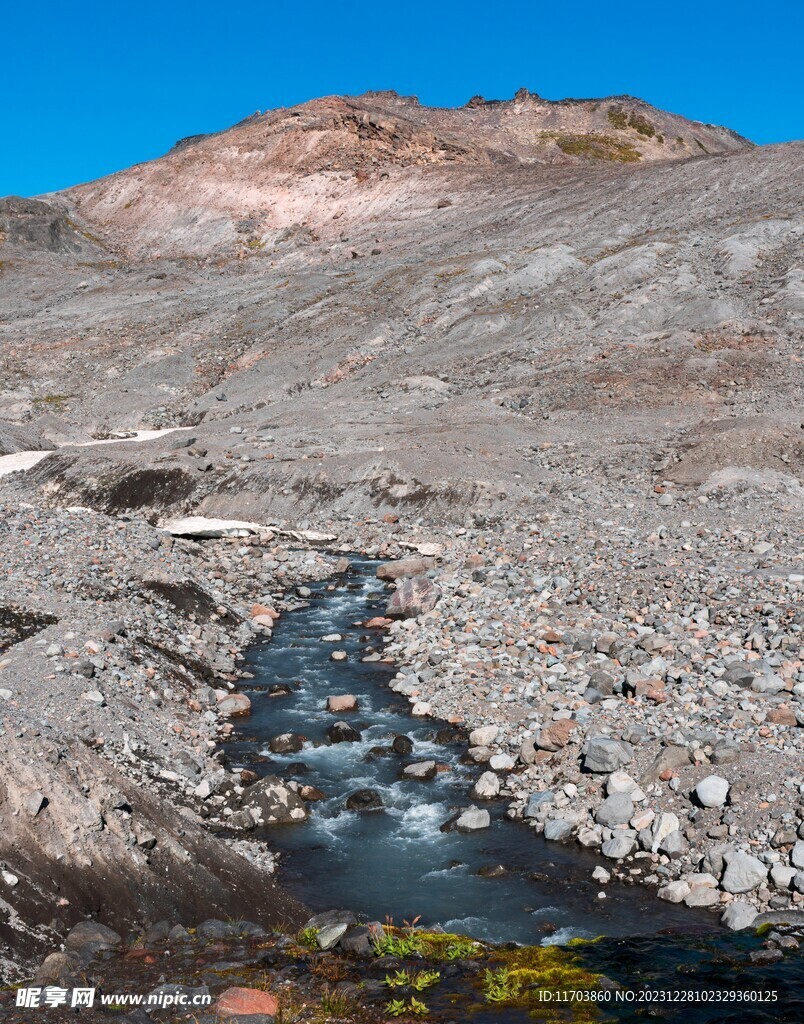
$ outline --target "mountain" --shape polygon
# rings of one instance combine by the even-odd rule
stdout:
[[[521,90],[512,101],[473,100],[460,109],[439,110],[387,92],[320,100],[251,117],[225,132],[183,140],[161,159],[37,200],[7,199],[0,206],[1,419],[34,427],[49,445],[143,427],[192,425],[215,470],[199,474],[186,459],[172,457],[178,486],[121,493],[157,514],[180,507],[226,512],[246,502],[252,516],[407,507],[460,518],[470,508],[536,507],[547,492],[580,490],[599,504],[612,487],[645,496],[659,473],[694,487],[735,462],[761,472],[801,468],[796,402],[804,290],[801,266],[802,144],[758,148],[728,130],[691,122],[628,97],[552,102]],[[42,462],[28,477],[75,500],[109,503],[115,478],[161,452],[156,443],[124,456],[124,449],[70,449]],[[244,450],[235,429],[258,440]]]

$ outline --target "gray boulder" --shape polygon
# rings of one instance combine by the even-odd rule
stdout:
[[[768,867],[756,858],[744,852],[738,851],[724,855],[726,866],[721,882],[722,887],[725,891],[737,894],[751,891],[757,888],[767,879]]]
[[[615,792],[604,800],[598,809],[595,818],[598,823],[611,828],[628,823],[634,814],[635,806],[627,793],[621,792]]]
[[[601,845],[601,853],[608,858],[618,860],[622,859],[630,855],[633,851],[635,847],[635,840],[626,836],[614,837]]]
[[[604,736],[599,736],[591,739],[587,742],[583,759],[583,766],[586,771],[597,773],[610,773],[617,770],[630,762],[633,757],[633,748],[629,743]]]
[[[572,828],[569,822],[562,819],[552,819],[545,822],[544,833],[544,838],[548,840],[562,842],[568,840],[572,834]]]
[[[752,926],[757,916],[757,912],[755,908],[744,901],[736,900],[728,905],[721,917],[721,923],[727,928],[734,931],[740,931],[748,928]]]

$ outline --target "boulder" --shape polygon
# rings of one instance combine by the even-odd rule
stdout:
[[[477,728],[471,731],[469,737],[469,742],[470,746],[475,746],[482,747],[491,745],[496,739],[499,733],[499,728],[495,725],[491,725]]]
[[[601,845],[601,853],[608,858],[619,860],[628,856],[633,852],[635,845],[635,841],[631,838],[627,836],[616,836]]]
[[[334,713],[341,713],[352,712],[358,710],[358,700],[354,695],[348,694],[346,695],[332,695],[327,698],[326,707],[326,711]]]
[[[251,708],[251,702],[249,697],[243,693],[230,693],[221,698],[217,703],[217,712],[223,717],[231,717],[250,714]]]
[[[804,869],[804,840],[798,840],[793,847],[790,854],[790,862],[796,869]]]
[[[542,792],[531,793],[528,798],[524,813],[525,819],[537,817],[540,811],[555,803],[555,793],[551,791],[540,791]]]
[[[498,796],[500,792],[500,781],[497,775],[491,771],[486,771],[476,781],[471,792],[472,799],[492,799]]]
[[[543,835],[546,840],[562,842],[569,840],[572,834],[572,827],[570,823],[563,819],[550,819],[545,823]]]
[[[436,761],[422,761],[406,766],[403,770],[402,774],[405,779],[411,779],[419,781],[429,781],[435,777],[437,772]]]
[[[566,746],[577,727],[577,722],[570,719],[560,719],[541,729],[536,738],[535,743],[538,748],[550,752],[554,752]]]
[[[597,736],[587,741],[583,758],[583,767],[587,772],[602,773],[611,773],[629,763],[633,757],[633,748],[629,743],[604,736]]]
[[[681,878],[668,883],[657,890],[657,896],[664,901],[674,903],[682,903],[691,892],[691,886]]]
[[[223,1020],[262,1015],[273,1017],[279,1012],[279,1003],[277,998],[265,990],[236,987],[225,989],[219,998],[215,1007],[215,1011],[218,1018]]]
[[[354,811],[370,811],[382,809],[383,805],[382,799],[380,794],[377,790],[371,789],[361,789],[350,794],[346,800],[346,809]]]
[[[384,563],[378,568],[376,574],[378,579],[393,581],[408,577],[414,577],[426,574],[435,564],[433,558],[421,557],[411,557]]]
[[[725,778],[715,775],[709,775],[696,785],[694,792],[696,800],[703,808],[714,808],[723,806],[727,799],[730,786],[729,782]]]
[[[332,744],[344,742],[359,742],[361,738],[360,732],[344,721],[339,721],[332,724],[326,731],[327,736]]]
[[[675,772],[691,763],[690,752],[686,746],[668,745],[661,750],[649,767],[640,778],[640,782],[644,785],[648,783],[655,782],[666,772]]]
[[[105,949],[115,949],[123,942],[121,936],[110,928],[96,921],[84,920],[75,925],[66,936],[64,945],[69,949],[77,950],[91,942],[96,948]]]
[[[242,805],[249,809],[257,824],[282,824],[306,820],[307,812],[304,803],[299,794],[285,784],[279,777],[267,776],[245,789],[242,798]]]
[[[739,931],[752,927],[757,916],[757,910],[747,902],[738,900],[733,900],[726,908],[721,917],[721,924],[733,931]]]
[[[736,851],[724,855],[726,866],[721,882],[722,888],[727,892],[737,894],[753,891],[766,881],[768,872],[768,867],[756,858],[744,852]]]
[[[298,734],[286,733],[271,738],[268,745],[272,753],[279,754],[296,753],[302,750],[304,743],[304,738]]]
[[[407,735],[396,735],[393,740],[391,746],[392,751],[396,754],[404,756],[410,754],[413,750],[413,741]]]
[[[433,609],[440,598],[440,591],[428,577],[424,576],[416,576],[397,581],[397,588],[388,602],[386,609],[386,615],[391,618],[414,618]]]
[[[595,820],[600,824],[610,828],[614,828],[619,825],[627,824],[634,814],[635,808],[634,804],[627,793],[621,792],[615,792],[601,803],[595,815]]]
[[[491,821],[490,816],[488,811],[472,806],[459,814],[454,822],[454,828],[459,832],[470,832],[483,829],[490,827]]]

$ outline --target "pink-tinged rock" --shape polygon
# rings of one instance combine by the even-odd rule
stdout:
[[[432,558],[413,557],[385,563],[378,568],[376,574],[379,579],[388,580],[396,580],[401,578],[418,576],[423,574],[433,567],[434,563]]]
[[[260,614],[252,617],[252,622],[258,625],[270,628],[273,628],[274,622],[275,621],[273,617],[267,614]]]
[[[327,711],[336,713],[356,711],[358,708],[358,700],[354,695],[349,694],[345,695],[332,695],[327,698],[326,709]]]
[[[367,620],[362,624],[367,628],[383,628],[391,624],[391,619],[381,616],[376,616]]]
[[[398,581],[397,589],[391,597],[386,608],[386,613],[389,617],[406,618],[414,618],[431,610],[436,604],[440,597],[440,591],[427,576],[417,576]]]
[[[251,708],[251,702],[247,695],[240,693],[232,693],[225,696],[217,702],[217,709],[220,715],[227,717],[250,714]]]
[[[251,617],[256,618],[259,616],[266,615],[274,620],[279,618],[280,616],[279,612],[268,606],[259,603],[255,603],[251,608]]]
[[[234,987],[225,990],[219,998],[215,1009],[218,1017],[225,1020],[232,1017],[266,1015],[275,1016],[278,1012],[279,1007],[278,1000],[269,992],[257,989]]]
[[[563,719],[553,722],[539,731],[536,740],[536,744],[540,749],[548,751],[556,751],[566,746],[572,734],[577,727],[577,723],[569,719]]]

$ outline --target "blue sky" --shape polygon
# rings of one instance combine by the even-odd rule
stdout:
[[[32,195],[69,186],[163,154],[179,137],[224,128],[256,110],[291,105],[319,95],[391,88],[434,105],[461,105],[474,94],[507,99],[522,85],[550,99],[629,93],[694,119],[725,124],[761,144],[804,138],[804,95],[800,47],[804,32],[801,0],[782,0],[775,4],[697,0],[603,2],[598,0],[419,2],[293,2],[150,0],[92,2],[7,0],[2,26],[4,43],[0,66],[0,194]]]

